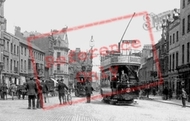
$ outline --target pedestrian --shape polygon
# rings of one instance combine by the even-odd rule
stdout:
[[[12,95],[12,100],[14,100],[14,96],[16,95],[17,87],[13,82],[10,87],[11,97]]]
[[[187,94],[185,90],[184,89],[183,87],[182,89],[182,103],[183,107],[186,107]]]
[[[2,99],[5,100],[5,97],[7,101],[7,92],[8,88],[6,83],[4,82],[3,81],[2,90]]]
[[[35,107],[35,100],[37,92],[37,86],[34,79],[31,77],[30,80],[27,81],[26,86],[28,97],[28,109],[31,109],[31,103],[32,101],[32,105],[33,109],[37,109]]]
[[[43,79],[41,83],[42,87],[42,91],[43,95],[42,93],[44,101],[46,104],[47,95],[48,97],[48,92],[49,90],[47,85]]]
[[[168,93],[169,97],[168,95],[168,98],[170,101],[172,98],[172,93],[173,93],[171,88],[169,88]]]
[[[58,84],[57,90],[58,88],[58,94],[60,105],[62,105],[62,99],[64,103],[65,91],[66,88],[68,91],[68,87],[63,83],[64,79],[61,79]]]
[[[43,108],[43,101],[42,90],[42,86],[40,78],[38,78],[38,81],[36,78],[37,92],[37,97],[36,104],[36,108]]]
[[[85,88],[86,95],[87,103],[90,103],[91,101],[91,95],[94,90],[92,86],[91,87],[91,83],[87,81]]]
[[[153,96],[157,95],[156,94],[156,90],[157,89],[153,88]]]

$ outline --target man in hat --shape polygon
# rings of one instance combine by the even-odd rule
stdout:
[[[31,109],[31,103],[32,101],[32,106],[34,110],[35,108],[35,100],[37,92],[37,86],[33,77],[31,77],[30,80],[27,81],[26,86],[28,97],[28,109]]]
[[[67,89],[68,90],[68,87],[63,83],[64,79],[62,79],[59,81],[59,83],[58,83],[58,97],[59,97],[60,105],[62,104],[62,100],[64,101],[64,96],[65,96],[65,89]],[[61,99],[63,99],[61,100]]]

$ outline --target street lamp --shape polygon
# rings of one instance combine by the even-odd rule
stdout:
[[[92,66],[93,53],[93,47],[95,46],[95,42],[94,41],[93,36],[91,36],[91,41],[90,39],[89,46],[91,47],[90,50],[90,54],[91,64]]]

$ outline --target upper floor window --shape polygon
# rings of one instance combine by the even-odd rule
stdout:
[[[23,47],[21,45],[21,54],[23,54]]]
[[[14,45],[14,53],[16,56],[16,45]]]
[[[11,53],[13,53],[13,43],[11,43]]]
[[[188,18],[187,23],[187,33],[190,32],[190,15],[188,15],[188,16],[187,20]]]
[[[182,8],[185,8],[185,0],[183,0],[182,6],[183,4]]]
[[[26,55],[26,47],[25,49],[25,57]]]
[[[173,43],[175,43],[175,32],[173,35]]]
[[[186,34],[185,33],[185,18],[183,18],[182,23],[182,35]]]
[[[17,55],[19,55],[19,46],[17,46]]]
[[[57,57],[58,59],[61,55],[61,53],[59,52],[57,52]]]
[[[57,64],[57,70],[60,70],[60,64]]]
[[[9,42],[7,40],[7,50],[9,53]]]
[[[182,64],[184,64],[184,58],[185,60],[184,51],[184,45],[182,45]]]
[[[179,32],[177,30],[176,35],[176,42],[180,41],[179,40],[179,34],[178,36]]]
[[[172,43],[172,36],[170,34],[170,46]]]

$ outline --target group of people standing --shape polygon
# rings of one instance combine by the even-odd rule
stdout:
[[[47,103],[46,102],[48,89],[48,87],[44,81],[45,80],[40,80],[39,78],[39,81],[35,81],[37,80],[35,79],[31,77],[31,78],[27,80],[26,87],[28,98],[28,109],[34,108],[33,109],[39,108],[43,108],[43,102]],[[35,101],[36,97],[37,99],[36,104]]]

